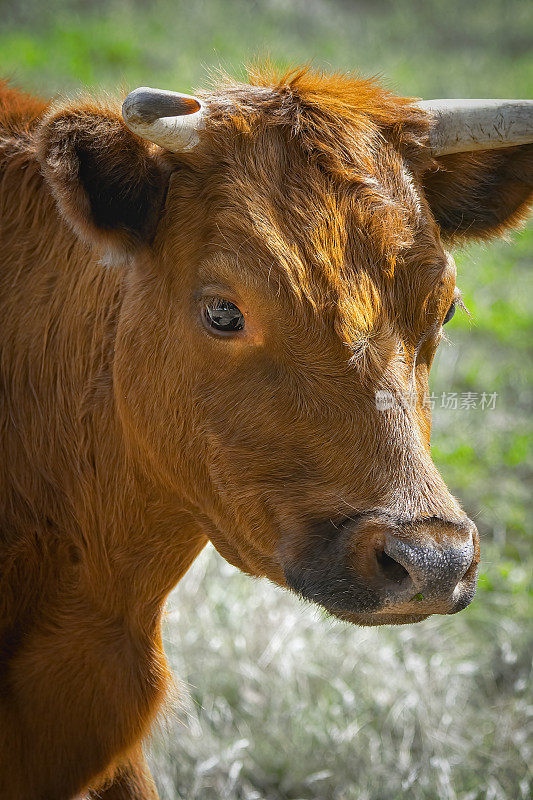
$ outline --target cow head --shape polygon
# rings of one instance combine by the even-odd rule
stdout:
[[[473,598],[479,555],[477,530],[448,490],[431,459],[427,377],[445,325],[461,303],[454,263],[444,245],[455,238],[494,236],[523,219],[531,190],[532,146],[494,147],[482,139],[480,152],[441,154],[431,142],[434,117],[411,101],[389,95],[372,82],[300,71],[278,79],[259,74],[247,85],[230,83],[196,98],[138,89],[124,105],[125,124],[114,110],[78,103],[54,109],[40,127],[39,156],[62,215],[81,237],[109,256],[125,276],[114,358],[115,398],[126,439],[143,470],[168,488],[192,512],[221,554],[248,574],[265,575],[345,619],[362,624],[411,623],[434,613],[455,613]]]

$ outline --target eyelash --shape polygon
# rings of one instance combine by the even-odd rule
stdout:
[[[451,304],[443,320],[442,324],[444,325],[448,323],[453,317],[455,313],[457,304],[455,300],[451,303]]]
[[[457,310],[459,309],[469,315],[468,309],[464,303],[460,290],[456,288],[454,297],[448,310],[443,321],[442,325],[447,324],[452,318]],[[446,318],[453,307],[453,312],[447,320]]]

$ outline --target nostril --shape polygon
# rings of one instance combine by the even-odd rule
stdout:
[[[411,536],[387,533],[384,548],[390,558],[400,563],[406,569],[411,580],[418,591],[423,591],[425,597],[444,598],[450,595],[468,571],[473,561],[474,547],[471,535],[457,526],[446,525],[446,537],[439,537],[431,530],[432,536],[420,526],[411,532]]]
[[[398,562],[383,550],[379,551],[376,551],[376,558],[380,573],[387,579],[399,583],[403,582],[409,575],[408,571]]]

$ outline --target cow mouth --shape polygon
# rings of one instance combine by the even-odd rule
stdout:
[[[343,621],[362,626],[402,625],[420,622],[434,615],[450,615],[458,613],[469,605],[475,594],[476,584],[475,580],[466,582],[462,585],[445,601],[419,598],[415,588],[411,586],[407,591],[412,595],[403,602],[395,602],[390,598],[385,598],[380,605],[375,604],[372,590],[368,589],[368,598],[362,598],[360,586],[354,591],[353,601],[350,602],[349,592],[345,591],[342,605],[337,598],[331,600],[323,595],[319,600],[314,592],[307,593],[297,590],[299,596],[320,606],[332,616]],[[289,578],[287,585],[295,591]],[[371,611],[368,607],[373,605],[375,606]]]
[[[463,581],[446,600],[421,597],[409,579],[402,581],[401,590],[403,597],[379,596],[374,587],[366,586],[353,581],[350,587],[339,577],[336,589],[331,589],[336,580],[332,575],[328,575],[329,590],[324,586],[319,589],[319,580],[312,589],[309,585],[303,592],[301,582],[294,580],[294,571],[286,571],[287,586],[298,593],[302,599],[308,600],[320,606],[332,616],[340,620],[361,626],[375,626],[413,624],[424,620],[433,615],[453,615],[467,607],[474,597],[476,586],[476,579]]]
[[[396,625],[413,624],[423,621],[428,618],[431,614],[396,614],[392,613],[386,614],[367,614],[331,612],[334,617],[343,621],[363,627],[374,627],[388,625]]]
[[[404,625],[420,622],[434,615],[453,615],[465,609],[470,603],[475,595],[476,585],[476,577],[474,573],[473,580],[462,581],[446,603],[436,603],[432,600],[416,599],[416,594],[408,603],[395,607],[384,607],[373,612],[341,611],[324,606],[327,611],[340,620],[361,626]]]

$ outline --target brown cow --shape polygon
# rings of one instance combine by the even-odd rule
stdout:
[[[296,71],[281,78],[257,74],[248,86],[228,83],[196,99],[140,89],[125,104],[126,125],[115,106],[80,100],[52,105],[4,87],[0,92],[1,378],[0,549],[0,797],[4,800],[66,800],[86,791],[97,797],[145,800],[157,797],[139,749],[165,694],[167,670],[161,644],[160,621],[165,599],[209,539],[232,565],[296,591],[340,617],[364,625],[411,622],[464,609],[473,596],[479,557],[477,531],[445,486],[429,455],[430,415],[424,400],[432,360],[445,323],[461,299],[455,287],[455,267],[441,244],[456,238],[495,236],[524,218],[532,187],[533,149],[506,135],[495,143],[461,127],[462,112],[452,113],[450,128],[456,149],[501,148],[448,156],[430,142],[439,120],[410,100],[392,96],[370,81]]]

